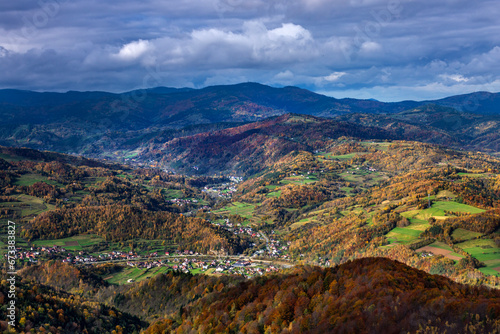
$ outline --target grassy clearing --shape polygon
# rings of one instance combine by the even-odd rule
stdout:
[[[354,183],[361,187],[372,186],[381,182],[382,181],[387,179],[387,176],[379,172],[371,172],[364,170],[353,169],[338,174],[346,181]]]
[[[397,227],[391,230],[386,236],[388,240],[392,243],[397,243],[406,244],[414,241],[418,239],[423,230],[413,229],[411,225],[407,227]],[[421,224],[415,224],[415,227],[421,228]]]
[[[63,185],[53,180],[50,180],[48,177],[37,174],[22,174],[14,183],[15,185],[24,186],[30,186],[38,182],[43,182],[52,185],[56,185],[60,187],[63,186]]]
[[[55,206],[51,204],[45,203],[42,199],[32,196],[21,194],[22,195],[11,196],[18,200],[18,202],[1,202],[0,207],[5,207],[17,212],[22,218],[31,217],[39,214],[46,211],[54,210]]]
[[[281,190],[277,191],[271,192],[266,195],[266,197],[273,198],[273,197],[276,198],[280,196],[281,196]]]
[[[279,184],[285,185],[290,184],[301,185],[313,183],[319,180],[317,178],[315,175],[297,175],[299,176],[295,176],[287,177],[279,182],[281,183]]]
[[[500,276],[500,272],[497,270],[500,270],[498,266],[496,267],[487,267],[479,268],[479,271],[486,275],[499,276]]]
[[[135,157],[138,156],[139,152],[139,150],[134,150],[136,151],[131,151],[126,155],[125,156],[126,159],[130,159]]]
[[[253,211],[256,206],[255,204],[246,203],[240,202],[234,202],[218,210],[214,211],[213,212],[213,213],[220,214],[230,214],[235,215],[235,214],[239,215],[248,219],[250,219],[254,216]]]
[[[363,173],[360,172],[356,170],[352,172],[356,173],[354,174],[346,172],[339,174],[343,179],[347,181],[356,183],[360,183],[364,181],[364,176],[367,174]]]
[[[83,250],[83,247],[92,245],[97,244],[105,240],[97,235],[80,235],[67,238],[50,240],[37,240],[32,242],[34,246],[41,247],[50,247],[57,246],[62,247],[66,249],[76,251]]]
[[[436,195],[435,196],[436,199],[449,198],[455,199],[458,196],[453,193],[447,190],[442,190]]]
[[[108,283],[120,285],[125,284],[130,280],[133,280],[134,282],[138,282],[152,276],[159,268],[156,267],[151,269],[130,267],[128,267],[123,269],[123,270],[112,276],[107,279]]]
[[[433,208],[450,211],[459,212],[471,213],[472,214],[484,212],[485,210],[481,209],[468,205],[460,203],[448,201],[436,201],[432,206]]]
[[[94,186],[106,180],[108,178],[104,177],[87,177],[83,182],[83,183],[85,187]]]
[[[163,189],[162,192],[165,198],[167,199],[184,198],[184,195],[182,191],[181,190],[173,189]]]
[[[127,281],[132,280],[134,282],[139,282],[153,277],[157,275],[165,273],[172,269],[165,266],[160,267],[144,268],[130,267],[126,267],[121,271],[113,275],[103,278],[109,283],[118,285],[131,284]],[[193,274],[197,274],[204,273],[203,269],[199,268],[194,268],[189,271]],[[213,267],[205,272],[205,274],[213,273],[215,269]],[[169,265],[173,265],[173,263],[169,263]]]
[[[408,229],[415,230],[421,233],[422,232],[426,230],[426,229],[430,227],[430,225],[427,221],[423,221],[416,219],[410,219],[411,224],[403,229]]]
[[[429,245],[430,246],[436,248],[442,249],[444,250],[453,251],[451,247],[444,243],[437,241]]]
[[[26,159],[21,157],[9,155],[8,154],[0,153],[0,158],[1,158],[9,162],[15,162],[19,161],[28,160]]]
[[[482,233],[470,231],[461,228],[457,228],[459,229],[454,230],[451,236],[452,236],[453,239],[458,240],[470,240],[479,237],[483,235]]]
[[[487,275],[491,275],[500,276],[500,259],[493,259],[495,260],[491,260],[481,261],[487,266],[485,267],[479,268],[480,271]]]
[[[311,216],[300,220],[296,222],[291,225],[290,226],[291,229],[295,229],[317,220],[317,216]]]
[[[390,145],[392,145],[392,143],[390,142],[360,142],[360,145],[367,147],[372,147],[378,150],[383,151],[387,151]]]
[[[468,205],[450,201],[437,201],[432,204],[431,208],[420,210],[416,210],[410,211],[403,213],[405,217],[410,218],[414,218],[427,221],[429,218],[433,217],[437,219],[443,219],[448,216],[445,211],[459,212],[470,213],[472,214],[484,212],[484,210]]]
[[[347,187],[341,187],[340,189],[346,193],[346,195],[350,196],[354,195],[352,193],[352,190],[355,188],[349,187],[345,186]]]
[[[422,211],[420,210],[411,210],[409,211],[403,212],[402,211],[401,216],[405,217],[409,219],[415,219],[414,217],[420,213]]]
[[[500,250],[492,239],[476,239],[456,244],[456,246],[462,249],[466,252],[480,261],[487,261],[500,260]]]
[[[353,153],[342,155],[333,155],[330,153],[328,153],[325,155],[324,156],[329,159],[347,160],[351,159],[355,157],[361,153]]]
[[[458,173],[459,176],[464,176],[469,177],[480,178],[489,177],[490,175],[491,174],[483,173],[471,173],[461,172],[463,173]]]

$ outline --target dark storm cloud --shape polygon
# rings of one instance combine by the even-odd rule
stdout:
[[[472,1],[450,0],[446,1],[370,0],[274,0],[146,1],[42,0],[0,3],[0,87],[46,90],[98,90],[118,91],[159,85],[200,87],[205,85],[255,81],[275,85],[296,85],[335,96],[374,97],[382,100],[425,99],[479,90],[500,91],[500,7],[496,1]]]

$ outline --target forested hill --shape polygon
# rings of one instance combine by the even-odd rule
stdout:
[[[194,275],[171,271],[154,277],[147,281],[119,286],[96,284],[89,275],[68,264],[52,263],[24,270],[21,275],[39,281],[46,281],[60,291],[62,286],[76,291],[83,290],[92,300],[93,317],[88,318],[86,322],[76,319],[91,305],[83,298],[61,292],[47,304],[48,288],[36,283],[30,283],[24,278],[22,287],[26,292],[20,304],[21,315],[26,314],[25,325],[40,326],[41,321],[48,321],[55,333],[69,333],[68,329],[56,330],[56,326],[65,326],[68,320],[77,321],[73,326],[97,327],[99,323],[95,318],[107,318],[106,326],[120,322],[122,330],[116,331],[126,333],[133,326],[145,326],[135,316],[151,322],[145,333],[182,333],[194,331],[204,333],[385,333],[493,333],[500,328],[500,290],[462,285],[442,276],[432,275],[395,261],[383,258],[363,258],[329,268],[298,266],[282,273],[247,279],[237,276]],[[39,299],[46,301],[47,314],[54,312],[65,316],[50,320],[42,313],[28,312]],[[38,297],[33,294],[33,286],[38,286]],[[67,309],[57,310],[66,305]]]
[[[181,309],[178,313],[151,325],[145,333],[151,333],[196,331],[206,333],[328,333],[362,333],[366,332],[381,333],[462,333],[467,331],[478,333],[494,332],[500,325],[500,291],[483,288],[475,288],[455,283],[441,276],[431,275],[391,260],[379,258],[367,258],[353,261],[333,268],[304,267],[295,269],[288,274],[261,277],[224,287]]]
[[[340,137],[351,137],[363,139],[397,139],[401,137],[394,131],[382,129],[378,127],[364,126],[352,123],[296,114],[288,114],[232,128],[173,139],[164,143],[152,144],[142,152],[143,159],[152,159],[177,170],[192,173],[195,166],[199,174],[208,173],[234,171],[240,174],[250,175],[272,165],[284,156],[293,151],[306,151],[323,150]]]

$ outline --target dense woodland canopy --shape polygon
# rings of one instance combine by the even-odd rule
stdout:
[[[100,303],[89,300],[79,295],[71,294],[59,289],[55,289],[29,280],[23,279],[18,276],[16,280],[16,315],[18,323],[18,333],[88,333],[137,333],[147,324],[136,317]],[[2,307],[2,315],[6,311],[10,284],[2,273],[0,289],[0,303]],[[0,329],[8,333],[6,321],[4,316],[0,324]]]
[[[151,325],[145,333],[181,333],[188,332],[219,333],[286,333],[365,332],[388,333],[414,332],[421,333],[451,332],[455,333],[469,331],[473,333],[493,332],[499,330],[500,295],[498,291],[484,288],[474,288],[454,283],[443,277],[429,274],[386,259],[374,258],[353,261],[334,268],[323,269],[312,267],[298,268],[287,274],[263,277],[239,283],[208,295],[183,308],[174,316],[159,321]]]
[[[152,322],[146,333],[176,333],[193,332],[214,333],[294,333],[361,332],[369,331],[389,333],[414,332],[419,333],[454,332],[488,333],[500,329],[500,294],[498,290],[459,284],[439,275],[432,275],[391,260],[382,258],[368,258],[348,262],[333,268],[306,267],[299,266],[281,274],[269,275],[248,280],[235,276],[220,277],[169,272],[139,283],[120,286],[108,285],[95,278],[95,273],[116,270],[111,264],[97,267],[90,272],[75,268],[68,264],[52,263],[24,270],[20,274],[25,278],[19,290],[25,292],[20,308],[29,326],[41,326],[45,315],[64,313],[65,319],[53,323],[64,329],[55,332],[70,333],[67,328],[69,319],[81,326],[98,326],[93,322],[96,317],[107,317],[106,326],[121,326],[123,333],[131,332],[130,326],[146,326],[129,313]],[[73,291],[73,295],[62,293],[40,309],[37,299],[41,300],[63,287]],[[85,315],[86,321],[77,322],[78,312],[67,304],[85,306],[92,316]],[[40,285],[41,280],[49,283],[53,288]],[[26,278],[35,279],[37,283],[29,283]],[[114,317],[119,317],[120,322],[113,322]],[[94,300],[91,304],[86,298]]]
[[[223,250],[232,253],[241,251],[242,245],[239,239],[226,231],[216,227],[201,219],[188,217],[173,213],[158,211],[148,211],[129,206],[112,205],[96,207],[79,207],[71,209],[59,209],[41,214],[25,228],[24,236],[29,240],[36,239],[57,239],[85,233],[97,234],[108,241],[125,241],[134,238],[170,240],[179,245],[180,249],[190,249],[197,252],[206,253]]]

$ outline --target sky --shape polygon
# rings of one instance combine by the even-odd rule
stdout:
[[[95,90],[118,92],[159,86],[200,88],[213,85],[233,84],[252,81],[277,87],[296,86],[338,98],[348,97],[389,101],[434,99],[477,91],[500,92],[500,2],[496,0],[178,0],[17,0],[0,2],[0,87],[42,91]]]

